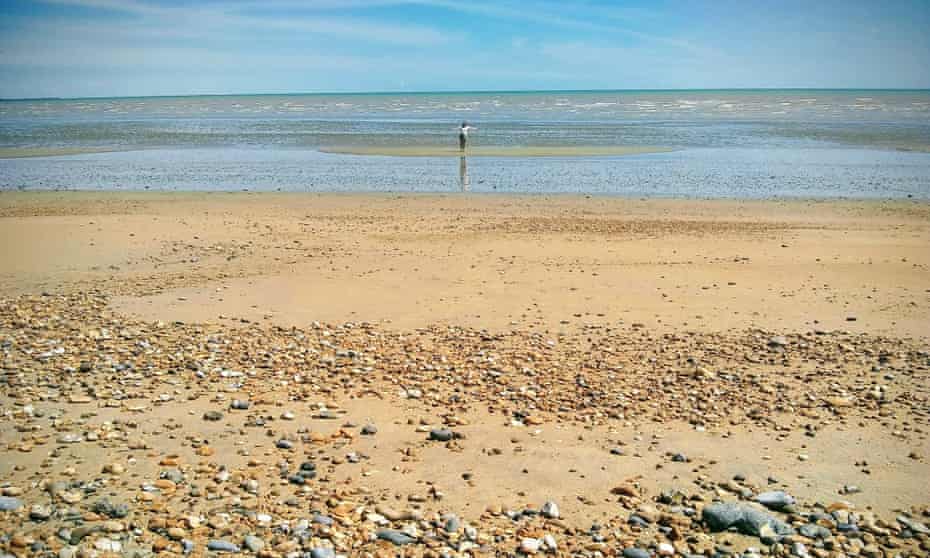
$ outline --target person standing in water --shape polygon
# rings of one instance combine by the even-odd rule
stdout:
[[[471,126],[465,121],[463,121],[459,129],[459,139],[460,151],[465,151],[467,144],[468,136],[468,132],[477,128]]]

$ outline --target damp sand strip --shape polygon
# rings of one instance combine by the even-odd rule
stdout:
[[[464,155],[472,157],[563,157],[620,156],[672,152],[674,148],[646,146],[479,146],[468,148],[464,152],[454,147],[446,146],[331,146],[320,148],[323,153],[358,155],[406,157],[458,157]]]
[[[129,151],[132,149],[111,148],[101,147],[102,148],[82,147],[6,147],[0,149],[0,159],[32,158],[37,157],[50,157],[74,155],[88,154],[107,153]]]

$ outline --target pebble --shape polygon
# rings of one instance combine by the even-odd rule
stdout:
[[[520,551],[526,554],[533,554],[537,553],[540,549],[541,545],[541,540],[534,538],[522,538],[520,545]]]
[[[417,541],[417,539],[402,531],[391,529],[382,529],[377,531],[376,535],[378,539],[385,540],[399,546],[413,543]]]
[[[361,434],[364,435],[373,435],[377,433],[378,431],[377,427],[371,424],[366,424],[361,430]]]
[[[224,416],[223,413],[215,410],[211,410],[204,413],[202,418],[207,421],[213,421],[213,422],[222,420]]]
[[[658,546],[658,552],[659,556],[674,556],[676,553],[675,548],[670,544],[665,542],[661,542]]]
[[[123,547],[121,542],[114,540],[106,538],[99,538],[94,543],[94,548],[103,552],[121,553]]]
[[[23,502],[19,499],[14,497],[10,497],[2,496],[0,499],[0,511],[15,511],[23,506]]]
[[[250,408],[251,404],[248,400],[233,399],[230,404],[230,408],[234,410],[247,410]]]
[[[703,508],[702,517],[704,521],[712,531],[722,531],[735,526],[739,532],[749,535],[759,536],[761,527],[767,524],[778,536],[791,534],[793,530],[785,523],[771,515],[747,505],[735,503],[715,503]]]
[[[103,499],[96,502],[93,507],[94,512],[112,518],[117,519],[126,517],[129,512],[129,506],[124,503],[113,504],[108,499]]]
[[[434,441],[447,442],[452,440],[455,436],[454,431],[447,429],[434,429],[429,431],[429,439]]]
[[[925,535],[930,535],[930,529],[923,523],[912,519],[903,515],[898,515],[896,521],[913,532]]]
[[[791,496],[783,491],[766,491],[756,496],[755,501],[770,509],[779,511],[795,504],[795,499]]]
[[[244,546],[254,553],[260,552],[265,546],[265,541],[257,536],[251,535],[247,535],[244,539]]]
[[[29,516],[31,520],[38,521],[44,521],[50,518],[52,514],[52,509],[48,506],[44,506],[39,504],[35,504],[30,509]]]
[[[226,552],[235,553],[240,551],[240,548],[236,545],[232,543],[225,540],[210,540],[207,544],[207,548],[215,552]]]
[[[173,540],[183,540],[186,536],[186,532],[183,528],[177,527],[172,527],[166,530],[167,536]]]
[[[544,517],[552,519],[558,519],[560,516],[558,507],[556,503],[552,501],[547,501],[541,508],[540,512]]]
[[[336,558],[336,553],[332,548],[324,547],[318,547],[310,549],[310,558]]]
[[[626,547],[622,552],[623,558],[651,558],[651,553],[647,550],[641,548],[633,547]]]

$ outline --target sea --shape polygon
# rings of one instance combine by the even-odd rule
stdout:
[[[930,198],[930,90],[626,90],[618,91],[560,91],[240,95],[18,100],[0,100],[0,189],[169,190],[344,192],[445,192],[614,195],[644,197],[733,198]],[[458,127],[464,120],[474,127],[464,156],[458,152]]]

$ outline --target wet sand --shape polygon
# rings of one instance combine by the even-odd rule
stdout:
[[[470,146],[464,151],[454,147],[442,146],[360,146],[355,146],[330,146],[319,149],[325,153],[374,156],[412,157],[458,157],[464,155],[471,157],[595,157],[633,155],[672,152],[674,148],[649,146],[589,146]]]
[[[243,547],[246,534],[262,538],[267,557],[334,546],[343,555],[512,552],[550,534],[563,555],[616,555],[626,548],[693,553],[761,547],[776,555],[789,554],[797,542],[824,553],[926,552],[929,538],[920,531],[930,501],[927,426],[930,277],[930,205],[916,202],[640,200],[578,197],[79,193],[0,193],[0,330],[5,378],[1,394],[4,494],[24,504],[0,517],[10,551],[26,555],[37,540],[52,550],[88,547],[180,553],[187,539],[198,552],[219,538]],[[714,532],[705,514],[715,499],[747,506],[762,492],[782,489],[799,501],[786,510],[765,512],[793,526],[796,533],[777,542],[751,533]],[[306,538],[293,534],[314,512],[336,520],[334,527],[311,522]],[[405,530],[411,540],[400,546],[375,537],[385,529]],[[102,498],[129,504],[128,517],[108,517]],[[797,532],[813,522],[828,529],[824,540]],[[560,519],[536,514],[547,500],[558,504]],[[450,513],[476,531],[445,528]],[[443,427],[457,436],[446,442],[427,439]],[[75,539],[73,530],[96,525],[102,529]],[[297,479],[303,462],[312,462],[314,473]]]

